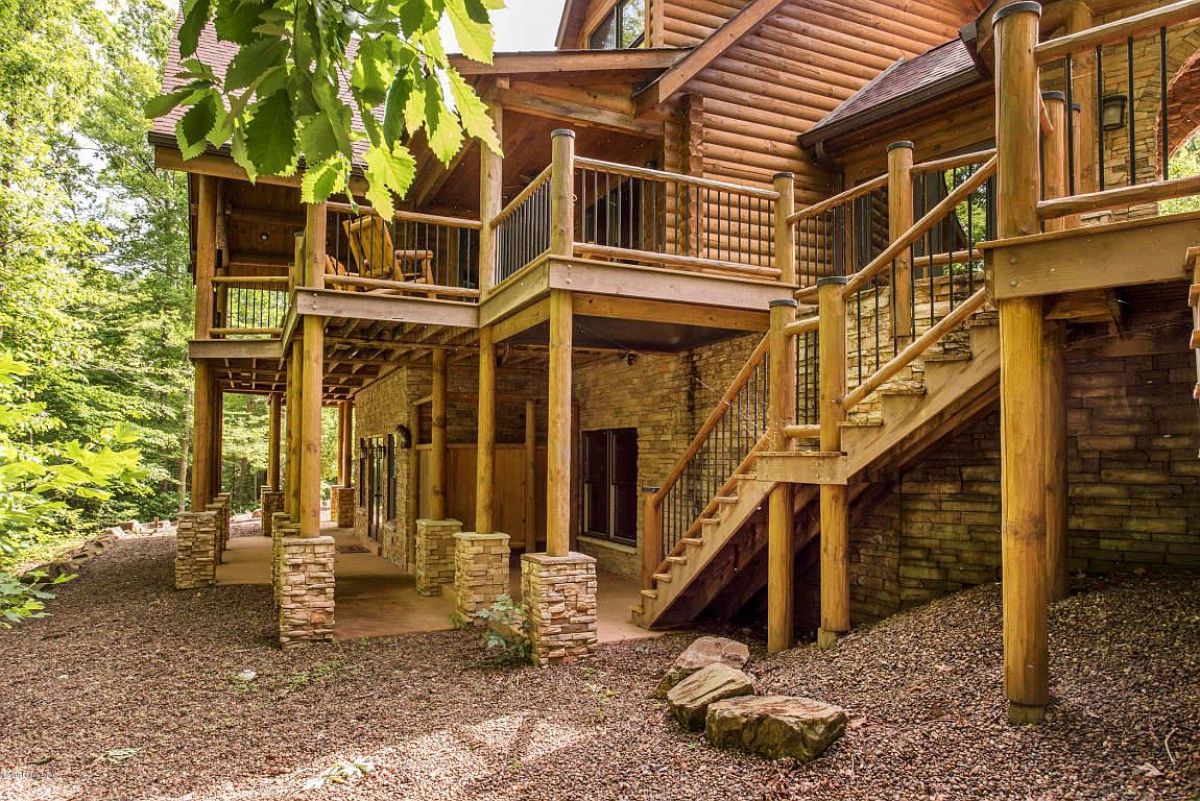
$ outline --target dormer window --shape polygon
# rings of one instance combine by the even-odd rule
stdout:
[[[635,48],[642,46],[644,39],[645,11],[643,0],[618,0],[588,37],[589,48],[594,50]]]

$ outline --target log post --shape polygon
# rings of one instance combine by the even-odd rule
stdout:
[[[267,486],[270,491],[278,491],[280,487],[280,478],[282,395],[278,392],[272,392],[269,397],[268,463],[267,470]]]
[[[1043,351],[1045,440],[1046,486],[1046,552],[1048,601],[1052,602],[1065,599],[1069,595],[1068,535],[1068,492],[1069,486],[1065,355],[1064,351],[1065,333],[1064,324],[1047,321]]]
[[[492,327],[488,325],[479,329],[479,353],[477,439],[477,476],[475,522],[475,532],[481,534],[494,534],[495,451],[496,377],[496,354]]]
[[[780,271],[780,283],[795,285],[797,281],[793,227],[790,219],[795,210],[795,185],[794,174],[790,172],[775,173],[773,180],[773,187],[779,196],[775,203],[774,228],[774,267]]]
[[[494,286],[496,265],[496,237],[491,222],[503,208],[503,156],[492,152],[486,145],[480,143],[480,220],[478,282],[481,292],[486,293]],[[503,143],[503,108],[496,98],[488,98],[488,112],[499,140]]]
[[[286,440],[287,448],[286,471],[284,486],[285,494],[285,509],[291,520],[298,522],[300,511],[300,480],[301,416],[301,385],[302,377],[303,345],[300,337],[296,337],[292,342],[290,348],[290,358],[287,364],[286,417]]]
[[[195,309],[194,334],[196,339],[209,339],[211,335],[214,307],[213,279],[216,268],[216,214],[218,183],[216,178],[204,175],[196,175],[198,197],[196,227],[195,266]]]
[[[1087,48],[1072,55],[1072,102],[1078,109],[1073,125],[1076,136],[1075,156],[1078,167],[1076,172],[1075,193],[1080,194],[1093,192],[1099,189],[1098,143],[1101,134],[1097,122],[1096,91],[1096,56],[1093,48]],[[1078,33],[1093,27],[1094,22],[1092,9],[1086,1],[1076,0],[1070,7],[1065,27],[1065,34]],[[1126,113],[1134,113],[1130,108]]]
[[[1011,723],[1041,722],[1048,699],[1048,654],[1046,624],[1046,514],[1043,323],[1040,298],[1021,298],[1000,301],[1001,377],[1002,590],[1005,682]],[[1038,38],[1040,6],[1033,2],[1018,2],[1001,9],[994,17],[996,52],[998,237],[1007,238],[1036,233],[1040,227],[1036,209],[1039,178],[1038,136],[1040,125],[1038,70],[1033,54]]]
[[[792,485],[779,482],[770,492],[768,507],[768,651],[773,653],[790,648],[793,643],[794,623],[793,619],[794,567]],[[786,334],[786,326],[795,320],[797,304],[793,299],[781,299],[770,302],[768,430],[769,446],[772,451],[788,450],[789,440],[784,434],[785,427],[794,421],[795,389],[795,354],[793,342]]]
[[[913,163],[913,143],[909,141],[897,141],[888,146],[888,213],[889,241],[894,242],[914,224],[914,202],[911,172]],[[912,318],[912,265],[910,248],[905,248],[895,261],[893,276],[892,310],[893,336],[899,349],[899,344],[913,338]]]
[[[354,483],[353,465],[354,461],[354,421],[355,405],[353,400],[348,400],[343,402],[344,411],[342,439],[344,446],[341,456],[342,461],[341,472],[343,477],[341,483],[343,487],[351,487]]]
[[[575,132],[569,129],[557,129],[552,132],[552,169],[550,182],[551,204],[551,231],[549,252],[554,256],[572,256],[574,241],[574,154]]]
[[[345,458],[345,451],[347,446],[346,435],[346,403],[340,400],[337,404],[337,449],[336,466],[337,486],[342,486],[346,485]]]
[[[191,510],[203,511],[213,496],[212,483],[213,468],[212,463],[212,441],[214,437],[213,423],[214,385],[210,360],[200,359],[194,362],[192,448],[193,458],[191,496]]]
[[[323,394],[324,318],[309,315],[303,318],[299,424],[300,440],[299,495],[299,532],[302,537],[320,536],[321,494],[321,425]],[[324,288],[327,213],[324,202],[306,206],[306,224],[304,240],[304,286],[316,289]]]
[[[535,501],[536,481],[536,401],[528,398],[525,402],[524,467],[525,473],[524,496],[524,519],[525,523],[524,548],[528,553],[536,550],[537,539],[536,534],[536,505]]]
[[[1067,194],[1067,179],[1066,175],[1068,154],[1067,141],[1065,96],[1063,92],[1051,91],[1042,94],[1042,100],[1053,129],[1042,133],[1042,159],[1043,191],[1044,199],[1051,199],[1063,197]],[[1055,218],[1044,221],[1045,231],[1054,231],[1061,230],[1065,227],[1063,218]]]
[[[822,648],[835,647],[838,636],[850,630],[849,602],[848,529],[848,502],[846,486],[825,484],[819,489],[820,525],[820,627],[818,633],[818,646]],[[842,403],[846,390],[846,300],[842,293],[848,277],[832,276],[818,279],[819,329],[819,402],[821,451],[841,452],[841,423],[846,417]]]
[[[222,492],[223,482],[223,410],[224,394],[220,386],[216,384],[214,375],[213,400],[213,421],[212,425],[213,435],[211,439],[212,452],[211,461],[213,474],[212,483],[212,499]]]
[[[654,576],[662,559],[662,507],[654,501],[659,487],[648,486],[643,488],[644,498],[642,550],[642,579],[644,589],[653,589],[655,585]]]
[[[546,552],[549,556],[564,556],[569,553],[570,539],[572,382],[573,298],[566,290],[551,290],[550,299],[549,364],[549,387],[547,445],[547,471],[546,494],[547,499]]]
[[[430,519],[443,521],[446,517],[446,473],[447,451],[447,352],[441,348],[433,350],[432,357],[431,445],[430,450]]]

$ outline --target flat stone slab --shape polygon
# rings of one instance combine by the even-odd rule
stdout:
[[[745,644],[727,638],[706,636],[695,639],[676,659],[656,688],[654,698],[666,698],[669,690],[685,678],[714,663],[722,663],[739,670],[745,667],[749,659],[749,650]]]
[[[723,699],[754,694],[753,679],[742,671],[718,661],[703,668],[682,680],[667,693],[667,701],[672,713],[683,728],[692,731],[698,731],[704,728],[706,715],[710,705]]]
[[[777,696],[741,697],[718,701],[709,705],[705,725],[705,736],[713,746],[747,751],[774,759],[788,757],[807,762],[818,757],[844,733],[848,716],[842,708],[808,698]]]

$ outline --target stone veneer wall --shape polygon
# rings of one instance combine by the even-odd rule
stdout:
[[[274,515],[282,510],[284,506],[284,493],[281,491],[264,488],[261,495],[261,513],[260,517],[263,536],[272,536]]]
[[[356,491],[354,486],[332,486],[331,491],[331,518],[335,521],[337,526],[343,528],[354,528],[356,524]]]
[[[460,625],[472,624],[480,626],[484,622],[476,617],[477,612],[489,608],[500,596],[509,594],[509,535],[502,533],[481,534],[474,532],[461,532],[454,535],[455,542],[454,549],[455,572],[454,585],[456,599],[455,622]]]
[[[426,596],[440,594],[442,585],[453,584],[455,580],[455,535],[462,531],[462,523],[456,520],[441,520],[419,519],[416,524],[415,579],[418,593]]]
[[[176,529],[175,582],[176,589],[191,589],[214,585],[217,559],[219,514],[213,511],[183,513],[178,518]]]
[[[282,551],[280,573],[279,617],[279,634],[281,646],[288,648],[311,642],[332,640],[335,602],[334,598],[335,580],[334,574],[335,542],[332,536],[303,537],[289,536],[281,540]]]
[[[1098,574],[1139,571],[1200,571],[1200,460],[1195,447],[1200,428],[1192,394],[1196,368],[1186,352],[1104,358],[1082,353],[1068,355],[1069,430],[1069,564],[1071,571]],[[853,528],[851,546],[852,603],[855,620],[871,620],[965,587],[1000,580],[1000,508],[999,413],[993,411],[946,440],[915,465],[904,471],[883,498],[871,498],[869,510]]]
[[[576,553],[555,557],[539,554],[523,554],[521,564],[522,601],[528,617],[532,661],[537,665],[570,663],[594,653],[597,642],[596,591],[597,585],[595,560],[587,555]]]

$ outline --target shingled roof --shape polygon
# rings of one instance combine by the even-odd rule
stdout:
[[[853,128],[857,128],[923,101],[931,99],[987,79],[978,67],[969,45],[960,38],[955,38],[919,56],[898,60],[800,136],[800,144],[808,148]]]

